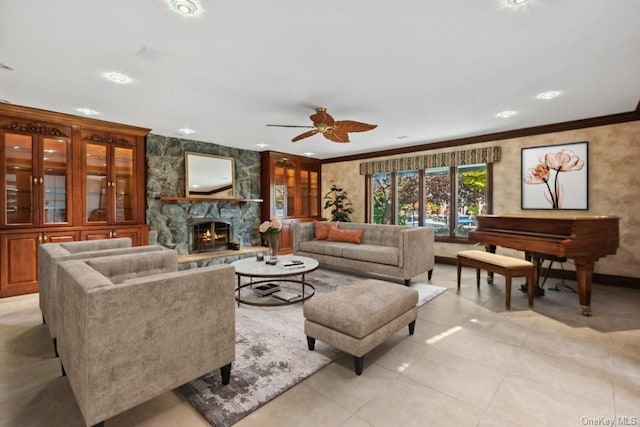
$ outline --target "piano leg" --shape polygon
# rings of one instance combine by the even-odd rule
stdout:
[[[535,276],[536,278],[534,283],[535,285],[533,292],[536,297],[540,297],[545,295],[545,290],[540,284],[541,266],[542,268],[543,259],[539,257],[534,253],[525,250],[525,260],[532,262],[535,266],[535,270],[536,272]],[[520,286],[520,291],[529,293],[528,283],[526,283]]]
[[[485,251],[487,252],[494,253],[495,255],[496,249],[496,245],[485,245]],[[489,284],[493,284],[494,282],[494,273],[492,272],[487,272],[487,283]]]
[[[578,284],[579,301],[583,316],[591,316],[592,314],[590,304],[592,282],[592,278],[595,260],[591,259],[574,259],[576,267],[576,277]]]

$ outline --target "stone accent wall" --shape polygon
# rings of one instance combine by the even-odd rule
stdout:
[[[236,197],[246,199],[260,199],[260,152],[237,149],[203,142],[149,134],[146,141],[147,181],[147,207],[146,216],[150,229],[149,244],[157,244],[176,249],[180,255],[188,253],[188,219],[193,217],[222,218],[231,222],[233,226],[233,239],[240,242],[242,246],[260,246],[259,224],[261,203],[255,202],[198,201],[171,202],[159,200],[159,197],[185,197],[185,151],[231,157],[235,159]]]

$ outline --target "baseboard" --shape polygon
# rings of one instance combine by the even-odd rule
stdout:
[[[640,278],[621,276],[597,273],[593,273],[593,282],[604,285],[632,288],[640,289]],[[548,277],[556,279],[564,279],[576,281],[576,275],[575,271],[569,270],[564,271],[556,269],[551,269],[549,272]],[[450,265],[456,265],[456,258],[436,256],[435,261],[436,263]]]

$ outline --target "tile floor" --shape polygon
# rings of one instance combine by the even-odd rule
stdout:
[[[351,357],[344,356],[240,421],[236,426],[339,426],[350,427],[383,426],[577,426],[614,425],[640,425],[640,290],[594,285],[592,300],[593,317],[587,318],[579,314],[577,294],[547,290],[545,297],[536,299],[535,310],[528,310],[525,295],[514,287],[511,312],[504,309],[504,289],[500,280],[492,286],[483,281],[480,291],[476,289],[473,269],[464,270],[462,292],[456,292],[455,266],[436,265],[432,282],[450,289],[421,308],[414,337],[401,331],[366,357],[363,376],[354,376]],[[36,294],[0,299],[0,426],[84,426],[68,382],[62,377],[46,329],[42,324]],[[208,426],[207,422],[175,392],[168,393],[106,421],[105,426]]]

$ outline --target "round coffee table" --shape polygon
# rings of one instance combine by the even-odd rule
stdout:
[[[245,258],[231,263],[235,268],[237,279],[237,293],[236,300],[240,303],[257,306],[276,306],[293,304],[303,302],[315,294],[315,287],[305,281],[305,274],[316,270],[319,265],[318,261],[308,257],[291,255],[278,256],[279,262],[275,265],[266,264],[265,261],[258,261],[255,257]],[[279,291],[262,296],[256,294],[252,288],[268,284],[273,284],[279,287]],[[303,262],[300,266],[289,268],[284,266],[293,261]],[[249,277],[250,283],[241,284],[242,277]],[[250,290],[250,292],[241,292],[244,290]],[[299,280],[296,276],[300,276]],[[254,280],[256,278],[261,280]]]

